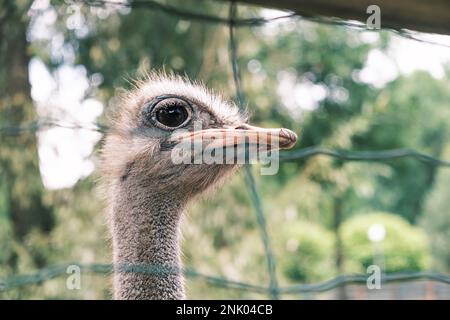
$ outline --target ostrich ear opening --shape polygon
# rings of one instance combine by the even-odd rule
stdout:
[[[291,149],[295,144],[297,140],[297,134],[290,130],[285,128],[264,128],[253,126],[247,124],[243,124],[232,128],[208,129],[189,132],[185,132],[178,134],[174,134],[169,140],[174,143],[201,143],[202,145],[207,144],[209,148],[220,148],[233,147],[246,144],[250,144],[270,150],[274,150]]]

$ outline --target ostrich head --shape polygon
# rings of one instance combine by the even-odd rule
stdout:
[[[119,268],[114,277],[114,296],[118,299],[179,299],[184,297],[183,280],[180,271],[181,265],[180,240],[180,219],[187,203],[192,197],[208,188],[227,173],[238,167],[237,157],[228,158],[227,150],[233,149],[238,156],[242,146],[253,145],[259,148],[272,150],[291,147],[295,143],[296,135],[287,129],[266,129],[250,126],[234,104],[227,102],[220,96],[209,91],[202,86],[176,76],[151,75],[145,81],[139,82],[135,89],[127,93],[111,119],[111,129],[108,133],[103,150],[103,175],[105,179],[110,217],[114,266],[139,264],[170,267],[177,271],[155,275],[124,272]],[[208,150],[226,161],[210,161],[198,156],[198,149],[201,155]],[[173,160],[179,151],[187,152],[187,156],[182,156],[182,162]]]
[[[208,148],[222,151],[226,148],[235,148],[235,155],[239,154],[237,147],[250,144],[269,150],[290,148],[295,144],[296,134],[286,129],[265,129],[248,125],[246,116],[241,113],[234,103],[228,102],[219,95],[210,91],[203,86],[180,77],[153,74],[138,83],[134,90],[126,93],[111,120],[112,127],[103,150],[104,168],[111,181],[125,181],[132,177],[131,181],[138,181],[142,184],[152,185],[152,191],[162,191],[181,192],[187,196],[203,191],[228,172],[237,167],[237,161],[224,161],[220,163],[211,163],[197,162],[194,158],[195,152],[190,154],[188,162],[177,163],[174,159],[181,145],[200,145],[202,149]],[[224,158],[227,152],[222,152]]]

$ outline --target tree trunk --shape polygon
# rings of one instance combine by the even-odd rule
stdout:
[[[343,275],[343,262],[342,241],[341,236],[340,229],[342,222],[342,198],[338,195],[334,200],[334,220],[333,227],[335,235],[336,240],[335,245],[335,264],[338,275]],[[343,300],[347,299],[346,289],[345,284],[338,287],[338,299]]]
[[[37,149],[37,140],[35,132],[31,130],[19,131],[18,127],[29,125],[32,121],[36,120],[36,112],[30,95],[31,89],[28,77],[29,49],[26,37],[29,20],[27,13],[32,1],[4,1],[0,6],[0,137],[0,170],[2,190],[7,193],[2,195],[3,203],[1,210],[9,219],[15,238],[20,241],[34,228],[48,233],[53,227],[53,217],[52,210],[44,204],[42,199],[43,187],[40,176]]]

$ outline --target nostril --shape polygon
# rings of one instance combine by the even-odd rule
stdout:
[[[234,129],[239,130],[247,130],[249,129],[247,125],[240,125],[235,127],[234,128]]]

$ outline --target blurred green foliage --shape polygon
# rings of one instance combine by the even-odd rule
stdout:
[[[334,268],[332,252],[334,247],[334,237],[332,233],[319,225],[311,222],[301,220],[289,225],[284,229],[288,229],[283,234],[284,254],[279,257],[280,265],[281,270],[288,279],[294,282],[303,282],[307,281],[312,282],[322,281],[331,278],[335,271]]]
[[[411,272],[425,270],[430,267],[430,255],[428,239],[426,233],[419,228],[411,225],[404,219],[396,215],[388,213],[371,213],[357,216],[346,221],[342,226],[342,235],[345,257],[346,270],[349,272],[365,273],[369,265],[376,264],[376,255],[379,254],[384,261],[384,271],[388,273],[395,272]],[[375,224],[379,224],[384,226],[386,234],[384,239],[378,243],[371,242],[368,237],[368,229]],[[375,253],[377,244],[381,252]]]
[[[423,71],[402,75],[379,89],[363,81],[359,77],[371,50],[386,52],[392,38],[388,32],[378,31],[373,41],[367,41],[359,31],[298,20],[290,20],[265,26],[239,28],[236,32],[242,81],[252,121],[260,125],[288,127],[301,134],[296,150],[314,145],[353,150],[379,150],[408,147],[441,158],[450,159],[450,73],[447,65],[445,77],[436,78]],[[388,231],[384,246],[387,271],[412,271],[431,267],[450,272],[450,199],[447,194],[450,183],[448,168],[439,168],[411,159],[400,159],[383,162],[345,162],[328,157],[320,156],[299,160],[283,162],[276,176],[256,176],[257,187],[261,193],[278,264],[280,284],[326,280],[341,272],[362,271],[373,259],[372,245],[367,241],[367,227],[380,218]],[[20,52],[23,61],[15,60],[18,70],[0,69],[0,126],[26,124],[38,118],[31,100],[27,72],[29,58],[40,58],[52,73],[65,64],[83,66],[91,84],[85,98],[93,97],[104,102],[106,112],[115,102],[114,97],[120,87],[130,88],[129,80],[149,69],[162,69],[186,74],[233,98],[234,90],[231,74],[227,26],[185,20],[150,10],[94,7],[74,4],[80,10],[69,10],[69,5],[61,1],[53,1],[42,13],[55,16],[47,37],[30,40],[29,33],[35,22],[26,12],[32,1],[0,3],[0,31],[17,30],[0,39],[0,60],[3,66]],[[71,261],[109,263],[111,254],[101,198],[95,190],[96,174],[81,180],[72,188],[46,191],[40,182],[35,132],[24,132],[18,135],[6,135],[0,132],[0,278],[12,274],[27,273],[43,266]],[[184,263],[205,273],[224,276],[237,281],[264,284],[269,282],[261,238],[242,175],[238,174],[210,198],[200,200],[192,205],[184,223]],[[110,298],[110,277],[85,275],[82,281],[82,291],[65,290],[65,279],[51,280],[41,285],[21,288],[0,294],[2,298]],[[216,288],[195,279],[187,279],[187,289],[189,298],[262,298],[258,294]],[[170,0],[171,5],[226,17],[228,5],[222,2]],[[300,83],[324,94],[313,108],[301,108],[302,97],[296,97],[294,91]],[[258,8],[241,6],[239,16],[259,16],[262,12]],[[80,12],[82,28],[72,28],[73,12]],[[393,212],[403,218],[386,215],[366,215],[361,212]],[[418,227],[427,230],[426,236]]]
[[[440,174],[435,184],[435,186],[428,197],[424,213],[420,220],[420,224],[425,230],[431,242],[431,249],[434,260],[434,267],[439,270],[450,271],[450,243],[450,215],[448,214],[449,208],[448,184],[450,183],[450,172],[444,172],[443,170]],[[449,155],[450,150],[447,145],[447,150],[446,154]]]

